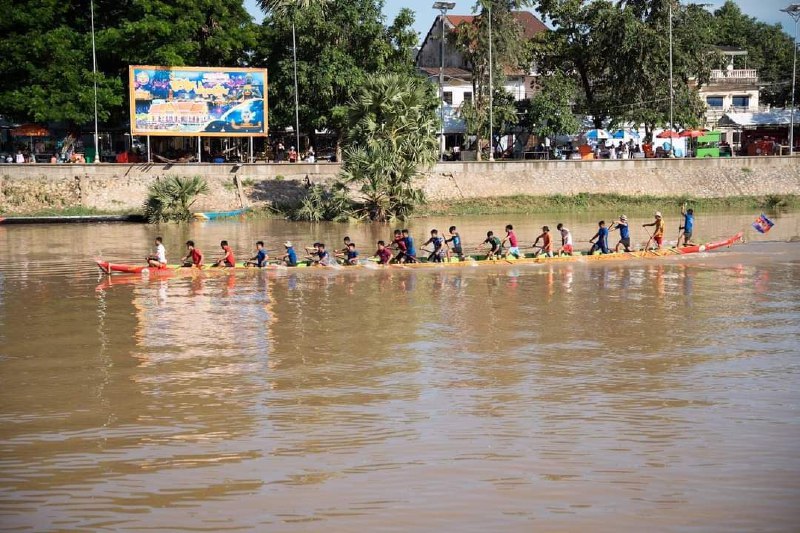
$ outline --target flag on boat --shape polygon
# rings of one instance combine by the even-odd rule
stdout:
[[[775,224],[762,213],[759,217],[758,216],[752,225],[755,230],[763,234],[767,233]]]

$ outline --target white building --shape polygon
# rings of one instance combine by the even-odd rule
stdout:
[[[472,23],[477,16],[471,15],[438,15],[425,37],[416,55],[416,67],[438,87],[442,57],[441,51],[442,25],[444,21],[445,45],[442,93],[445,119],[444,135],[445,149],[463,144],[466,125],[456,116],[458,108],[464,103],[472,101],[473,95],[472,74],[469,66],[464,58],[448,41],[449,34],[462,23]],[[533,66],[527,71],[506,69],[504,86],[518,101],[532,97],[536,72]],[[531,39],[540,32],[547,31],[547,27],[534,15],[527,11],[518,11],[513,13],[522,28],[522,38]]]
[[[722,131],[725,135],[725,140],[733,146],[740,144],[739,132],[735,129],[719,123],[723,116],[730,113],[753,113],[759,111],[759,83],[758,74],[756,69],[747,68],[747,51],[736,47],[718,47],[724,59],[725,68],[711,70],[710,82],[698,90],[700,96],[706,105],[706,127]]]

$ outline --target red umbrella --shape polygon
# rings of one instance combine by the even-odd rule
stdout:
[[[681,132],[680,135],[682,137],[693,138],[697,138],[701,136],[705,135],[706,131],[702,130],[693,129],[689,129]]]
[[[663,139],[676,138],[680,138],[681,136],[679,133],[671,130],[666,130],[655,136],[658,138]]]

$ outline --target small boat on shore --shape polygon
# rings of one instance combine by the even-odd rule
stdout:
[[[192,215],[194,219],[199,220],[204,220],[204,221],[221,219],[226,218],[231,218],[243,215],[249,210],[245,209],[237,209],[235,210],[224,211],[210,212],[197,212]]]
[[[213,273],[254,272],[292,268],[318,268],[322,269],[335,268],[353,269],[362,268],[393,268],[432,269],[432,268],[497,266],[527,264],[545,264],[571,262],[620,261],[640,259],[654,259],[703,253],[725,247],[729,247],[743,239],[743,231],[726,239],[706,244],[677,248],[664,248],[657,250],[643,250],[639,251],[588,255],[580,254],[549,257],[541,255],[528,254],[519,258],[506,258],[498,257],[489,259],[484,255],[474,255],[460,259],[455,257],[441,262],[430,262],[423,258],[414,263],[379,265],[373,260],[365,260],[358,264],[346,266],[340,265],[321,266],[310,260],[299,261],[297,267],[287,267],[280,263],[272,262],[264,267],[245,266],[242,262],[233,267],[218,267],[206,265],[202,267],[184,267],[180,265],[169,265],[165,268],[159,269],[146,266],[120,263],[113,263],[99,259],[94,260],[99,268],[105,274],[148,274],[153,276],[168,277],[179,275],[191,275],[199,273]]]

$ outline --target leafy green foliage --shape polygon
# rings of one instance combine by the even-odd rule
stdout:
[[[311,187],[297,207],[289,212],[290,220],[315,222],[326,221],[345,222],[356,216],[353,203],[346,185],[337,181],[330,189],[318,184]]]
[[[330,0],[300,2],[290,16],[269,12],[262,25],[253,61],[267,66],[270,73],[269,97],[272,129],[281,129],[294,124],[294,80],[292,50],[292,22],[296,26],[300,124],[309,129],[330,129],[341,134],[347,119],[347,106],[358,90],[371,76],[393,72],[411,75],[413,71],[412,49],[416,42],[416,34],[411,28],[414,20],[413,13],[407,9],[401,10],[391,27],[385,26],[382,12],[383,2],[379,0]]]
[[[189,220],[192,215],[190,209],[199,195],[207,193],[208,189],[207,181],[198,176],[187,178],[175,176],[157,180],[150,185],[144,211],[149,222],[153,223],[167,221],[182,221]]]
[[[128,118],[127,91],[128,64],[220,66],[244,65],[255,42],[255,26],[240,0],[141,0],[120,2],[116,0],[96,0],[94,4],[97,54],[98,112],[100,120],[124,120]],[[91,45],[91,30],[89,2],[76,0],[0,0],[0,63],[0,108],[6,116],[19,121],[61,121],[79,125],[92,120],[94,96]]]
[[[436,114],[438,103],[433,85],[419,77],[390,74],[368,79],[348,108],[348,121],[344,164],[341,177],[344,182],[360,186],[363,204],[361,212],[372,220],[385,220],[408,217],[424,198],[421,191],[415,188],[413,181],[422,167],[430,167],[438,158],[438,143],[436,137],[438,122]]]
[[[573,134],[578,132],[581,126],[580,121],[572,111],[572,105],[577,89],[575,82],[563,73],[557,72],[549,76],[543,77],[540,89],[531,99],[525,111],[523,123],[531,133],[542,137],[553,136],[561,134]]]

